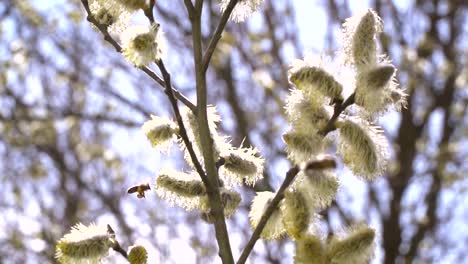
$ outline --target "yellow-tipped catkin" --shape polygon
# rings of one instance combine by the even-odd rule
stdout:
[[[130,21],[130,14],[124,6],[114,0],[93,0],[89,2],[90,10],[97,22],[107,27],[108,31],[111,33],[119,34],[123,32],[128,26]]]
[[[156,60],[160,59],[163,52],[163,47],[161,39],[162,32],[160,29],[158,24],[154,24],[150,27],[144,26],[134,26],[130,27],[125,31],[121,34],[122,50],[122,54],[127,60],[133,64],[138,67],[146,66]]]
[[[252,228],[256,228],[263,214],[271,201],[276,194],[272,192],[258,192],[253,200],[251,208],[249,214],[250,223]],[[260,236],[262,239],[266,239],[268,240],[273,239],[277,239],[284,235],[286,231],[283,224],[280,210],[277,208],[268,220]]]
[[[221,188],[220,190],[221,202],[224,209],[224,215],[227,217],[231,217],[239,207],[241,201],[241,197],[239,193],[235,191],[226,189],[225,188]],[[205,195],[200,199],[201,204],[199,209],[203,212],[209,213],[211,208],[210,201],[207,195]],[[210,221],[209,219],[210,215],[208,214],[204,216],[209,218],[206,219],[209,223]]]
[[[63,236],[57,243],[55,256],[58,261],[63,264],[80,263],[99,263],[103,258],[107,257],[109,250],[112,246],[113,234],[109,233],[107,226],[91,224],[87,226],[80,223],[74,226],[69,233]]]
[[[176,137],[177,127],[175,123],[170,120],[166,118],[160,117],[151,114],[151,120],[145,122],[141,128],[143,132],[147,137],[153,147],[157,148],[162,151],[167,151],[174,141]]]
[[[326,255],[328,263],[351,264],[363,264],[368,263],[372,256],[374,250],[375,230],[363,225],[362,226],[358,226],[347,232],[340,238],[335,237],[331,239],[326,248]]]
[[[241,195],[237,192],[223,188],[221,190],[221,200],[224,210],[224,215],[227,217],[231,217],[238,208],[240,204],[241,200]]]
[[[296,247],[294,259],[294,264],[327,264],[325,257],[324,247],[320,238],[316,236],[312,235],[307,235],[296,241]]]
[[[130,247],[127,255],[129,256],[127,258],[130,263],[131,264],[146,264],[148,259],[148,254],[146,249],[141,245],[135,245]]]
[[[217,112],[216,107],[212,106],[207,106],[207,113],[208,123],[212,140],[213,138],[213,150],[214,160],[218,160],[220,153],[224,153],[233,147],[228,143],[226,142],[226,138],[218,134],[217,129],[217,125],[221,120],[221,118]],[[180,110],[182,118],[186,128],[188,136],[193,148],[195,153],[199,160],[199,162],[203,164],[203,158],[201,142],[197,117],[188,107],[182,107]],[[187,162],[193,167],[192,161],[184,142],[181,140],[179,142],[181,147],[184,152],[184,157]]]
[[[306,204],[306,200],[300,192],[294,191],[289,191],[285,193],[285,197],[281,206],[282,217],[283,223],[287,232],[289,236],[295,240],[300,239],[306,231],[309,225],[310,219],[310,212],[309,208]]]

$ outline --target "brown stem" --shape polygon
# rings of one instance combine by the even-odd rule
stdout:
[[[336,128],[335,124],[340,114],[349,106],[355,103],[355,93],[353,93],[343,102],[337,101],[336,103],[335,101],[334,112],[332,116],[329,120],[326,125],[319,133],[320,134],[324,136],[328,134],[330,132],[336,130]]]
[[[210,203],[211,214],[214,219],[214,223],[216,238],[219,250],[219,255],[223,263],[228,264],[234,263],[233,257],[226,225],[223,207],[221,200],[219,186],[218,173],[214,158],[213,141],[208,123],[207,108],[207,90],[206,77],[202,62],[202,46],[201,17],[202,1],[196,1],[195,8],[195,13],[190,16],[192,28],[193,51],[194,57],[197,103],[197,120],[199,131],[198,131],[200,140],[206,173],[209,181],[206,185],[207,193]],[[191,11],[188,7],[189,16]]]
[[[271,201],[262,216],[258,224],[249,240],[247,244],[244,248],[236,264],[241,264],[245,263],[254,246],[265,226],[268,220],[277,208],[279,203],[284,197],[284,192],[289,186],[293,181],[295,177],[299,172],[300,170],[299,166],[296,165],[289,170],[286,174],[286,176],[282,184],[277,192],[275,196]]]
[[[164,63],[160,60],[156,62],[160,70],[165,82],[165,87],[166,87],[164,91],[168,97],[172,106],[176,119],[177,123],[179,127],[179,133],[185,145],[193,163],[197,171],[205,185],[208,185],[209,183],[208,179],[198,159],[191,143],[187,134],[187,131],[183,122],[177,102],[176,98],[174,96],[172,89],[170,89],[171,85],[171,79],[170,75],[166,69]]]
[[[226,8],[226,9],[222,15],[218,25],[211,39],[207,49],[203,58],[202,66],[203,72],[205,74],[209,64],[212,56],[220,39],[221,39],[222,33],[233,10],[235,6],[239,0],[231,0]]]

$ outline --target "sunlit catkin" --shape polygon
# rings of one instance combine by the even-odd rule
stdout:
[[[257,194],[253,200],[251,208],[249,213],[250,223],[252,228],[256,228],[263,214],[267,208],[269,204],[275,195],[275,193],[271,192],[257,192]],[[281,237],[286,231],[283,223],[281,214],[280,210],[276,209],[268,220],[266,225],[261,234],[260,237],[264,239],[277,239]]]
[[[358,72],[371,65],[375,65],[378,61],[377,48],[377,34],[382,31],[382,25],[380,17],[371,9],[367,9],[369,10],[354,16],[347,19],[343,25],[343,34],[344,42],[343,46],[345,59],[346,64],[355,66]]]
[[[344,121],[337,124],[339,128],[339,137],[338,154],[342,156],[343,161],[351,170],[354,174],[367,180],[371,180],[383,174],[387,166],[388,152],[388,143],[381,128],[357,117],[349,117]]]
[[[348,264],[363,264],[368,263],[373,254],[374,248],[375,230],[364,225],[360,225],[351,229],[343,234],[341,237],[335,237],[331,239],[326,248],[326,253],[327,263]]]
[[[327,264],[325,257],[324,247],[320,238],[314,235],[307,235],[296,241],[296,246],[294,260],[294,264]]]
[[[113,235],[108,232],[107,226],[91,224],[88,227],[80,223],[71,228],[70,232],[62,237],[57,243],[55,256],[58,261],[63,264],[82,263],[98,263],[107,256],[112,244]]]
[[[283,223],[288,234],[292,238],[296,240],[301,238],[307,229],[310,221],[310,214],[311,212],[306,204],[306,201],[301,193],[296,191],[289,191],[285,193],[285,197],[283,202],[281,206],[282,217]]]

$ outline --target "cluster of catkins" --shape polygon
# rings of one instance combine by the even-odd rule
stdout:
[[[219,172],[221,187],[220,191],[225,214],[228,217],[232,215],[239,205],[241,200],[240,194],[233,189],[233,186],[243,184],[253,185],[263,177],[263,168],[264,162],[263,158],[259,157],[256,148],[239,148],[231,146],[226,137],[219,135],[216,129],[216,124],[220,121],[220,117],[216,112],[216,108],[211,106],[207,109],[210,131],[214,144],[214,160],[224,160],[224,164],[219,168]],[[207,214],[210,209],[209,201],[205,187],[200,177],[195,171],[189,172],[185,172],[177,171],[171,168],[165,168],[160,171],[156,181],[155,190],[159,196],[169,202],[190,210],[196,209]],[[163,117],[152,116],[152,119],[143,124],[142,129],[153,146],[162,151],[166,151],[172,144],[177,141],[184,152],[187,163],[193,167],[193,164],[186,147],[183,141],[178,136],[179,130],[176,124],[172,121]],[[181,115],[194,151],[202,164],[201,143],[199,136],[198,124],[194,113],[189,109],[185,107],[181,109]]]
[[[375,230],[364,225],[357,225],[330,239],[323,239],[316,227],[317,212],[329,206],[335,197],[339,186],[338,177],[329,169],[309,169],[306,162],[325,154],[334,143],[344,164],[356,175],[365,180],[372,180],[384,173],[388,156],[388,144],[381,128],[374,123],[378,117],[393,106],[398,110],[405,105],[405,93],[398,86],[395,80],[396,68],[383,56],[377,53],[377,35],[382,29],[381,20],[374,11],[369,10],[347,20],[343,26],[343,48],[338,57],[338,65],[319,57],[307,56],[302,60],[294,61],[289,73],[289,79],[294,87],[286,100],[286,113],[292,129],[283,135],[289,159],[302,168],[293,182],[286,191],[279,207],[271,216],[261,234],[262,239],[279,239],[286,234],[296,242],[295,263],[367,263],[372,255],[375,236]],[[180,129],[173,120],[152,115],[150,120],[143,124],[142,131],[154,147],[165,153],[176,142],[183,151],[187,162],[194,171],[184,172],[169,168],[162,169],[156,178],[155,189],[158,196],[167,201],[188,210],[198,210],[207,214],[210,209],[206,188],[195,170],[186,146],[180,136]],[[92,0],[91,10],[97,21],[111,32],[121,34],[122,53],[135,66],[145,66],[161,57],[160,28],[155,24],[148,27],[128,27],[131,12],[146,8],[146,0]],[[207,110],[211,136],[213,140],[214,160],[225,162],[219,169],[220,194],[225,216],[230,218],[239,206],[242,197],[233,187],[242,184],[253,185],[263,177],[264,161],[255,148],[238,148],[231,145],[227,137],[217,134],[217,123],[221,122],[215,107],[210,106]],[[116,243],[114,235],[106,226],[86,226],[79,224],[59,241],[56,252],[57,259],[63,263],[98,263]],[[201,164],[203,158],[196,115],[188,108],[182,108],[181,113],[188,137]],[[259,191],[253,201],[249,215],[251,226],[255,228],[276,193]],[[239,1],[230,18],[241,22],[261,4],[262,0],[248,1]],[[147,263],[147,252],[143,246],[137,245],[129,249],[128,258],[131,263]],[[351,105],[331,125],[329,121],[337,108],[332,106],[347,104]],[[226,9],[229,1],[222,0],[221,10]]]
[[[163,53],[162,32],[158,23],[147,25],[130,25],[131,18],[138,12],[149,8],[148,0],[89,0],[89,9],[92,16],[99,25],[103,27],[112,37],[119,36],[123,56],[132,64],[138,67],[146,66],[160,59]],[[226,137],[218,136],[216,126],[220,119],[214,107],[209,107],[208,114],[211,135],[215,142],[215,160],[224,159],[224,164],[220,170],[222,186],[220,192],[225,214],[229,218],[239,206],[241,199],[240,194],[232,189],[234,185],[243,183],[252,185],[262,178],[264,160],[258,156],[256,148],[237,148],[230,145]],[[62,237],[56,245],[56,259],[61,263],[101,263],[102,259],[107,257],[110,249],[119,246],[113,231],[107,225],[96,225],[92,223],[88,226],[81,224],[75,225],[70,232]],[[205,188],[197,174],[193,172],[182,172],[169,168],[165,168],[159,172],[156,182],[156,192],[161,197],[188,210],[198,209],[203,212],[208,213],[210,207]],[[141,128],[153,146],[163,151],[168,150],[172,143],[178,140],[180,146],[185,152],[185,157],[188,163],[193,166],[185,145],[179,137],[179,129],[173,121],[161,117],[153,116]],[[198,158],[202,158],[197,122],[195,116],[187,107],[181,110],[189,138],[193,145]],[[232,11],[230,18],[236,22],[242,22],[260,7],[263,0],[240,0]],[[136,244],[128,249],[127,256],[128,261],[133,264],[153,263],[149,258],[148,253],[143,245]],[[223,12],[228,8],[229,0],[220,0],[220,11]]]
[[[122,48],[122,53],[129,62],[138,67],[146,66],[156,60],[160,59],[164,50],[164,46],[162,40],[162,32],[156,22],[148,26],[144,25],[130,25],[131,16],[138,11],[148,8],[147,0],[91,0],[90,9],[94,17],[98,23],[106,27],[109,33],[119,35]],[[231,19],[237,22],[242,22],[250,15],[258,9],[263,0],[240,0],[235,7],[231,14]],[[224,12],[230,1],[228,0],[222,0],[220,3],[220,10]]]
[[[355,175],[365,180],[372,180],[384,173],[387,166],[388,152],[388,144],[381,128],[375,124],[377,117],[393,107],[398,110],[405,105],[406,95],[398,86],[395,77],[396,69],[385,56],[378,54],[377,37],[382,29],[381,20],[375,12],[370,9],[360,14],[347,19],[343,26],[343,47],[338,56],[338,63],[333,64],[324,58],[309,56],[294,62],[289,73],[289,80],[294,86],[286,100],[286,113],[292,129],[283,135],[289,159],[298,164],[306,162],[312,157],[322,154],[335,143],[337,147],[337,151],[343,162]],[[337,177],[329,170],[302,170],[286,193],[279,211],[270,219],[262,235],[265,238],[277,238],[286,232],[296,243],[295,263],[368,263],[373,253],[375,231],[363,224],[351,227],[346,231],[329,239],[323,239],[313,225],[316,212],[328,207],[336,195],[339,184]],[[271,193],[261,193],[255,198],[253,207],[261,211],[265,203],[275,194]],[[330,127],[329,121],[336,109],[336,105],[350,105]]]

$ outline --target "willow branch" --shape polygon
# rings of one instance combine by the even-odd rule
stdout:
[[[184,0],[184,3],[186,7],[188,14],[191,20],[194,16],[195,16],[196,12],[195,8],[191,0]]]
[[[256,242],[259,239],[262,232],[272,214],[277,210],[280,202],[284,197],[284,193],[293,181],[301,169],[305,171],[314,170],[322,170],[336,167],[336,162],[331,156],[325,156],[308,162],[301,168],[297,165],[289,169],[283,182],[279,189],[263,214],[259,222],[245,247],[242,252],[236,264],[244,264],[253,249]]]
[[[235,6],[238,2],[240,0],[231,0],[226,8],[226,9],[222,15],[214,34],[213,35],[203,58],[203,59],[202,65],[203,69],[204,74],[207,70],[212,56],[221,37],[228,20]]]
[[[112,239],[112,244],[111,246],[113,250],[121,254],[124,258],[128,260],[128,256],[126,250],[125,250],[121,247],[119,242],[115,238],[115,232],[110,225],[107,225],[108,234],[109,232],[113,237],[114,235],[114,239]]]
[[[284,197],[284,193],[285,191],[293,181],[300,170],[299,166],[296,165],[289,170],[286,174],[286,176],[282,184],[274,197],[269,204],[267,208],[263,214],[259,222],[250,238],[248,242],[244,248],[236,264],[241,264],[245,263],[253,248],[256,242],[260,237],[260,235],[264,228],[268,220],[276,209],[277,209],[280,202]]]
[[[145,15],[151,23],[155,23],[155,21],[153,13],[153,9],[155,4],[155,0],[150,0],[149,5],[143,10]]]
[[[330,132],[336,130],[336,128],[335,124],[340,114],[349,106],[355,103],[355,93],[353,93],[343,102],[337,101],[339,102],[335,102],[334,111],[333,115],[332,116],[329,120],[326,125],[319,133],[320,134],[324,136],[328,134]]]
[[[108,31],[106,26],[99,23],[94,17],[90,9],[88,0],[81,0],[82,3],[86,11],[87,15],[87,20],[91,23],[100,31],[103,36],[105,41],[112,45],[116,51],[120,53],[122,52],[122,48],[110,35]],[[193,111],[195,111],[196,107],[193,103],[191,103],[189,99],[182,94],[175,88],[171,87],[176,98]],[[149,77],[158,83],[161,87],[165,87],[164,81],[152,71],[152,70],[145,66],[141,67],[138,68],[146,73]]]
[[[198,130],[201,145],[205,168],[209,182],[206,186],[207,192],[210,202],[211,215],[213,215],[216,238],[219,250],[219,255],[223,263],[228,264],[234,263],[233,257],[226,225],[223,207],[220,195],[218,177],[218,173],[214,158],[214,152],[213,148],[214,144],[211,134],[208,122],[207,109],[207,88],[205,72],[203,69],[201,21],[201,6],[196,5],[196,14],[190,17],[192,28],[193,51],[194,59],[196,87],[197,101],[197,116]],[[201,4],[201,1],[196,2]]]
[[[168,97],[172,106],[176,119],[177,123],[179,127],[179,133],[185,145],[197,172],[200,176],[204,184],[208,186],[209,182],[208,179],[197,157],[190,140],[189,140],[185,126],[183,122],[177,102],[176,98],[174,97],[173,90],[169,87],[171,87],[171,77],[161,59],[156,62],[160,70],[165,82],[165,87],[164,91]]]

